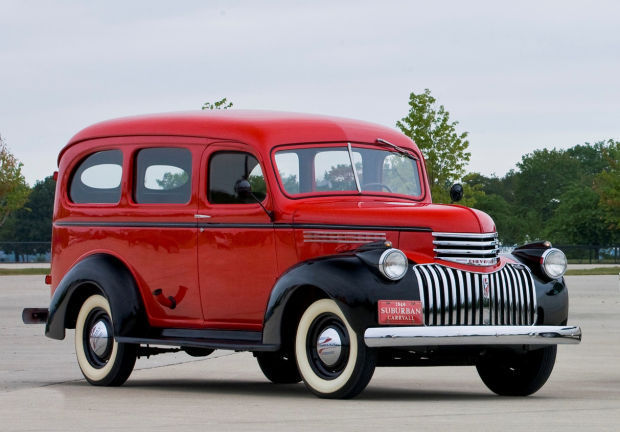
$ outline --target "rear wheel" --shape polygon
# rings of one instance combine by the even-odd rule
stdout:
[[[294,355],[282,352],[260,352],[255,354],[260,368],[266,377],[272,382],[276,384],[291,384],[301,382],[301,377],[297,367]]]
[[[111,309],[108,300],[103,296],[98,294],[88,297],[82,306],[77,318],[75,332],[75,346],[78,363],[81,370],[87,381],[94,385],[107,386],[118,386],[123,384],[128,378],[132,371],[136,361],[137,345],[117,343],[114,339]]]
[[[375,366],[375,353],[366,347],[363,340],[352,329],[343,313],[333,300],[323,299],[315,302],[308,307],[301,318],[297,330],[295,344],[295,355],[299,371],[305,384],[313,393],[322,398],[351,398],[362,392],[369,382],[374,372]]]
[[[520,354],[505,352],[490,353],[482,358],[476,366],[478,373],[487,387],[498,395],[507,396],[527,396],[536,392],[545,384],[553,369],[558,347],[554,345]]]

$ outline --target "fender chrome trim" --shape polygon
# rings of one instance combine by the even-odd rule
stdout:
[[[449,326],[415,327],[378,327],[368,328],[364,334],[364,341],[368,347],[401,347],[459,345],[541,345],[574,344],[580,343],[582,333],[580,327],[576,326]]]

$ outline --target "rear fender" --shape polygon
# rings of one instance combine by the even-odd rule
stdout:
[[[83,259],[67,272],[57,287],[51,300],[45,333],[47,337],[55,339],[65,339],[65,328],[74,328],[75,324],[74,320],[82,303],[88,296],[98,293],[103,295],[108,299],[113,317],[114,336],[137,336],[144,333],[148,327],[148,323],[137,285],[131,273],[120,260],[109,255],[101,254],[95,254]]]

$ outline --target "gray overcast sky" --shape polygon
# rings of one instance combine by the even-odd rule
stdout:
[[[309,112],[363,119],[393,127],[407,112],[409,93],[428,89],[459,123],[459,131],[468,131],[472,157],[468,170],[501,176],[514,167],[524,154],[540,148],[561,148],[620,136],[620,1],[570,1],[372,1],[109,1],[101,2],[0,0],[0,133],[13,153],[23,162],[26,179],[31,184],[55,171],[58,151],[81,128],[104,119],[143,113],[199,109],[203,102],[226,97],[238,108]]]

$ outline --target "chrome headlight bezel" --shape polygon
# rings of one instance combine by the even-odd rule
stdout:
[[[401,250],[395,248],[391,248],[384,251],[379,258],[378,266],[379,270],[383,276],[390,280],[395,281],[402,279],[407,272],[409,264],[407,257]]]
[[[552,279],[558,279],[562,277],[565,273],[567,268],[567,260],[565,254],[560,250],[556,248],[550,248],[543,253],[541,257],[541,268],[544,274],[548,277]]]

